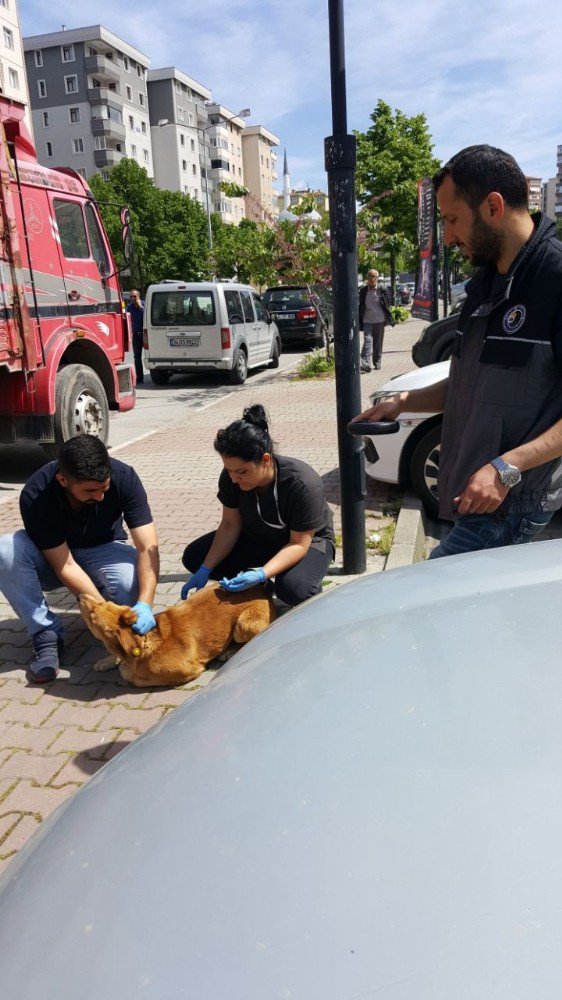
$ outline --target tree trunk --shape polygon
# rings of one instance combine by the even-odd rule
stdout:
[[[396,255],[394,251],[391,251],[390,256],[390,300],[392,305],[396,305]]]

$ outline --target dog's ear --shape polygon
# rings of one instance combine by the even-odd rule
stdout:
[[[132,608],[128,607],[123,607],[120,613],[119,618],[119,625],[124,626],[130,626],[136,622],[137,618],[137,614]]]

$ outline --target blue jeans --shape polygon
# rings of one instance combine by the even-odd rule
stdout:
[[[43,592],[60,588],[62,584],[39,549],[35,545],[25,530],[0,537],[0,589],[31,636],[45,629],[54,629],[62,638],[63,630],[61,621],[49,608]],[[87,574],[101,594],[107,599],[119,604],[133,605],[138,597],[137,562],[138,554],[135,548],[122,542],[111,542],[97,547],[72,549],[72,554],[75,560]]]
[[[554,512],[536,511],[524,514],[516,513],[469,514],[460,516],[447,536],[430,554],[430,559],[509,545],[521,544],[531,542],[550,521]]]

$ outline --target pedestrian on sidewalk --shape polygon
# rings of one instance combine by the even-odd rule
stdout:
[[[64,646],[63,627],[59,617],[49,608],[43,592],[65,586],[75,595],[88,594],[132,606],[138,615],[133,631],[143,635],[156,626],[151,607],[159,575],[158,541],[144,487],[133,468],[110,457],[103,442],[95,436],[79,435],[61,445],[58,461],[49,462],[30,477],[20,496],[20,509],[25,529],[0,537],[0,589],[30,634],[36,656],[30,667],[30,679],[40,683],[53,680],[57,675]],[[134,546],[126,544],[123,517],[130,531]]]
[[[183,564],[193,575],[181,590],[181,599],[186,599],[190,591],[203,588],[209,579],[219,580],[224,589],[236,592],[273,579],[276,596],[287,605],[294,606],[321,592],[323,579],[335,555],[332,514],[326,501],[322,479],[310,466],[297,459],[275,454],[264,408],[258,404],[244,410],[243,417],[218,432],[214,444],[224,466],[219,479],[218,498],[222,504],[222,517],[218,529],[190,542],[183,555]]]
[[[468,147],[454,156],[432,179],[444,225],[444,243],[456,246],[479,270],[467,285],[467,298],[459,317],[449,377],[424,389],[398,393],[366,411],[362,417],[376,421],[395,418],[402,412],[444,412],[438,482],[440,517],[456,522],[446,539],[431,553],[433,557],[532,541],[562,505],[562,248],[553,222],[539,213],[529,215],[527,180],[514,159],[505,151],[486,145]]]
[[[380,370],[381,366],[385,324],[396,325],[391,314],[386,290],[378,284],[379,272],[375,269],[370,269],[367,274],[367,283],[362,286],[359,292],[359,320],[360,328],[363,332],[363,344],[361,352],[361,371],[367,373],[371,371],[371,367]]]
[[[144,373],[142,357],[143,347],[144,304],[137,289],[132,289],[130,293],[130,302],[127,307],[127,311],[131,317],[132,341],[137,384],[142,384],[144,380]]]

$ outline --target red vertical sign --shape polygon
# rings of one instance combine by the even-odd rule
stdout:
[[[436,217],[436,201],[431,178],[422,178],[418,183],[418,240],[420,255],[420,262],[414,299],[411,313],[413,317],[430,320],[435,318],[437,305],[435,298],[435,288],[436,284],[434,270],[436,263],[435,229]]]

